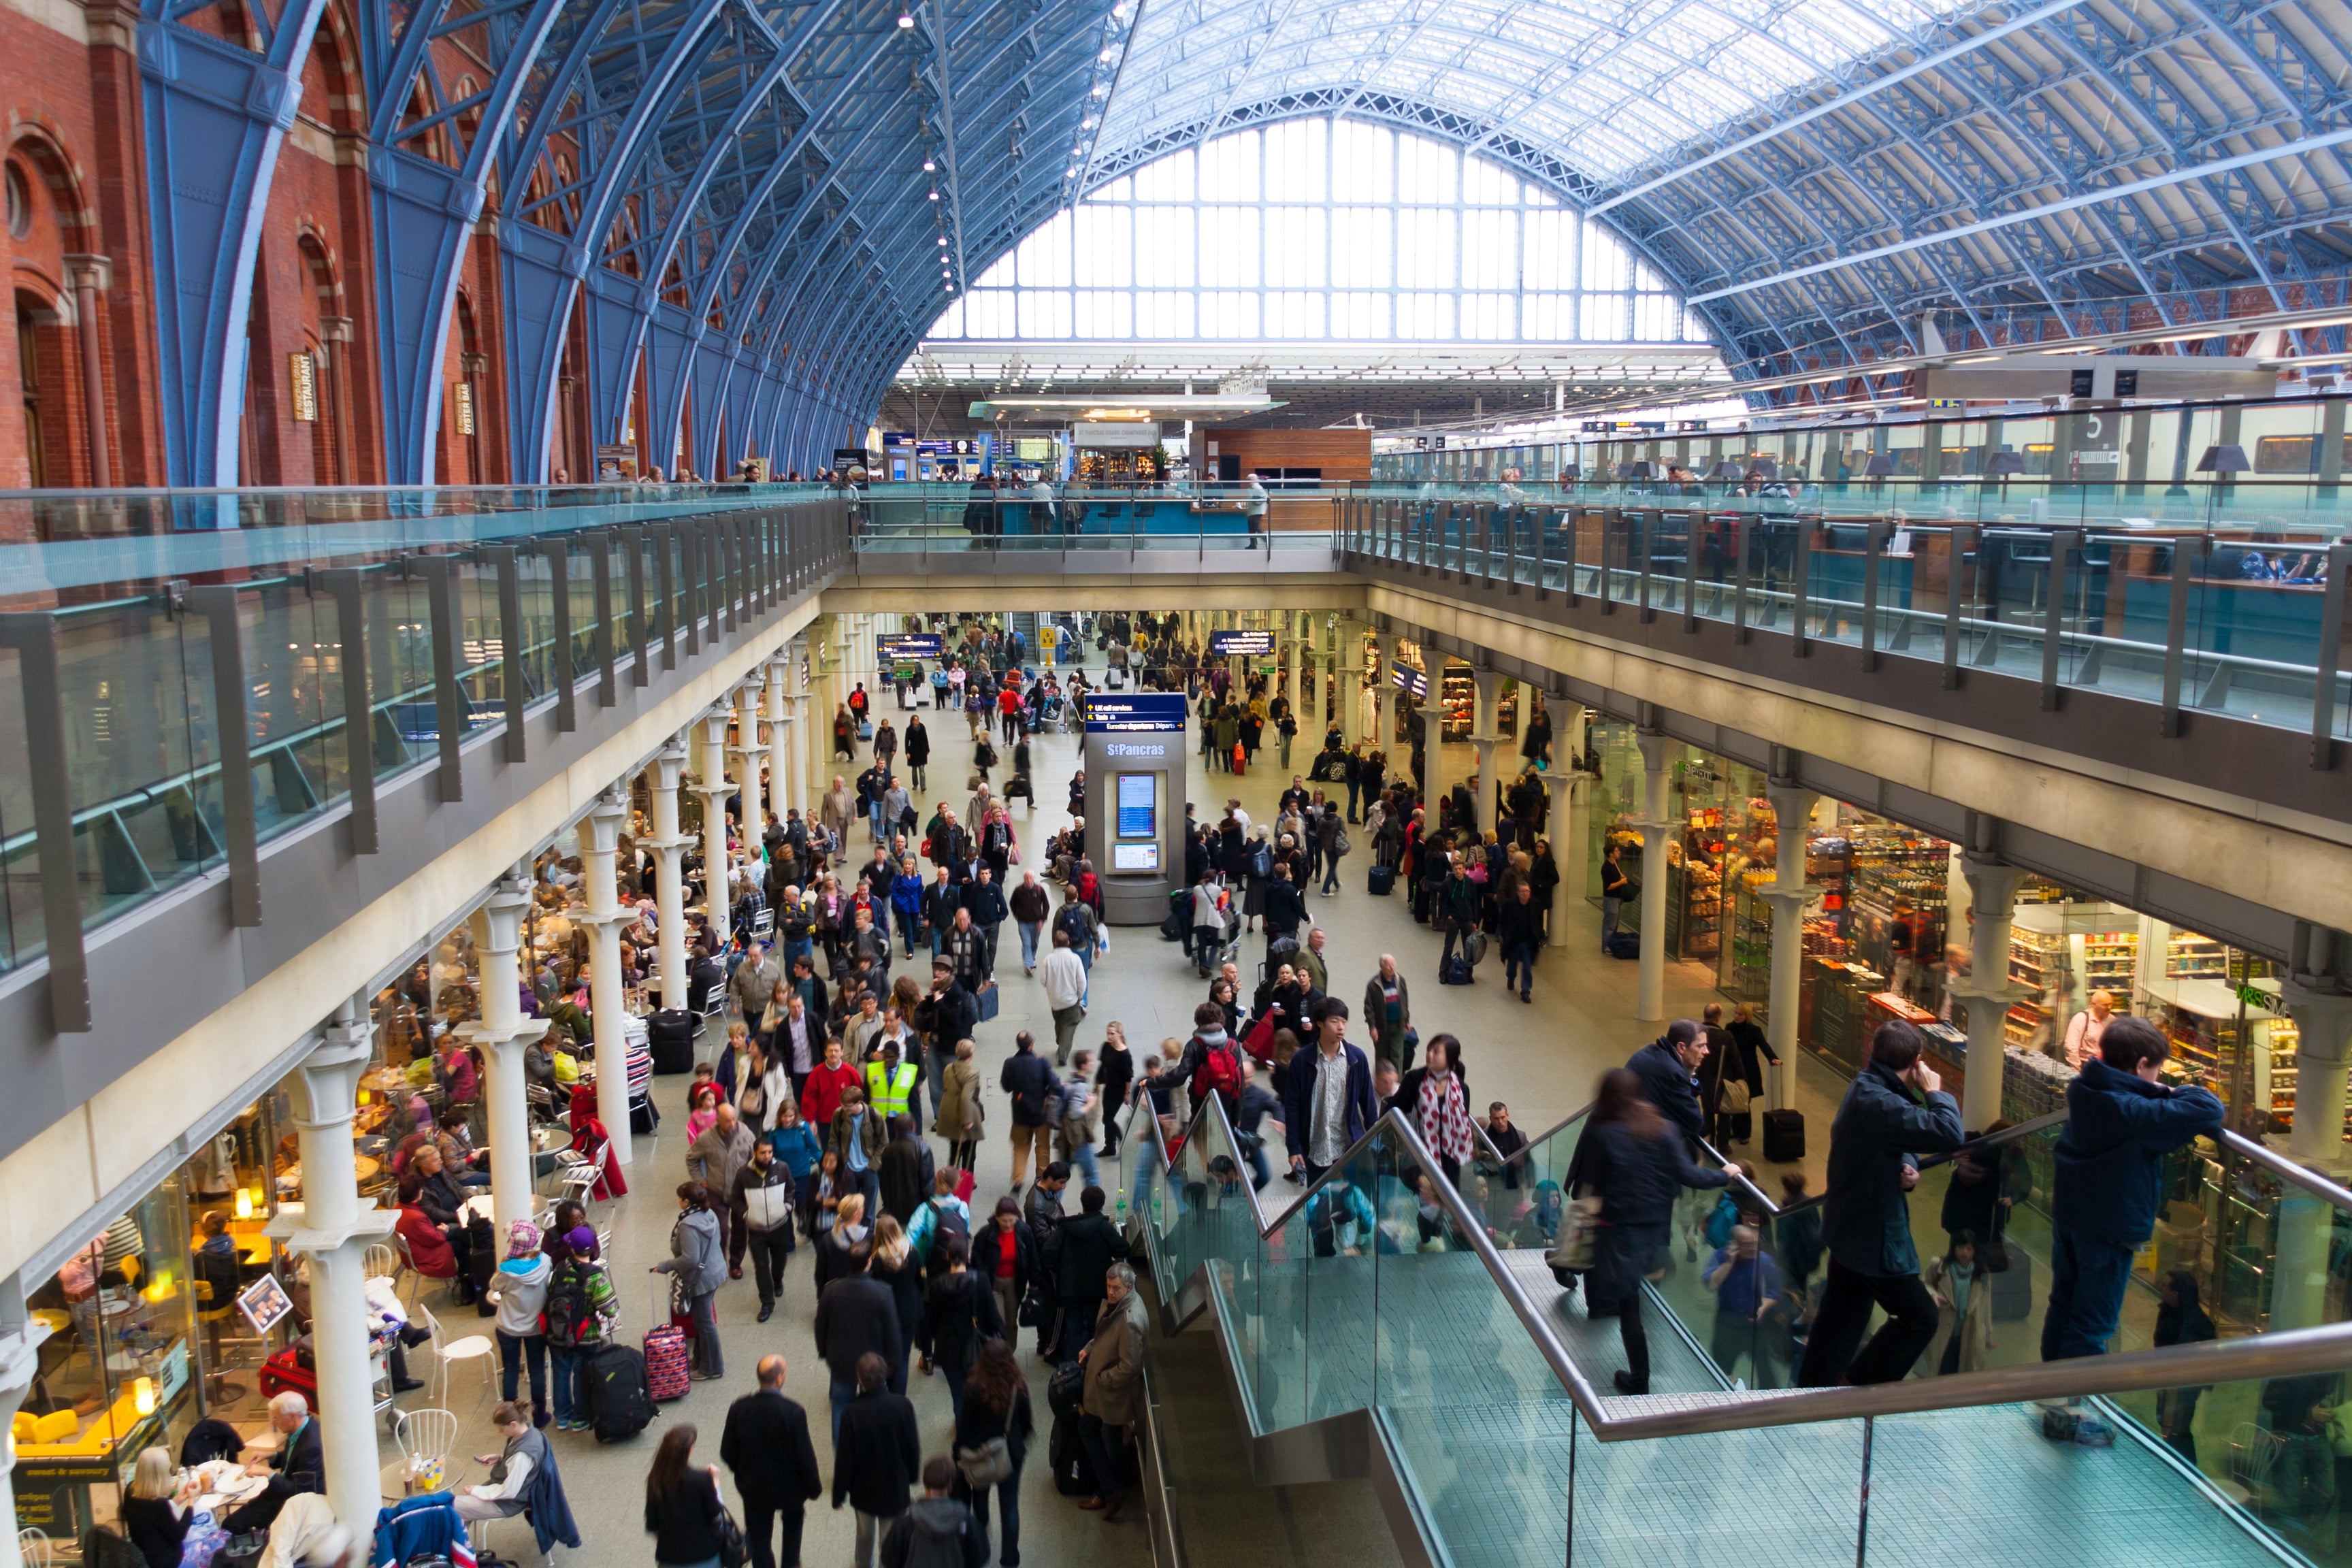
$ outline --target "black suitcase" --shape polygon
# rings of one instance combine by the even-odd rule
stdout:
[[[1067,1415],[1057,1415],[1053,1421],[1048,1452],[1053,1468],[1055,1487],[1059,1494],[1067,1497],[1090,1497],[1099,1495],[1099,1489],[1078,1436],[1076,1418]]]
[[[657,1129],[658,1114],[650,1098],[632,1102],[630,1109],[630,1124],[634,1135],[650,1135]]]
[[[1805,1131],[1802,1112],[1791,1110],[1769,1110],[1763,1112],[1763,1158],[1769,1163],[1785,1163],[1801,1161],[1805,1156]]]
[[[1612,958],[1623,960],[1638,960],[1640,953],[1640,941],[1637,933],[1621,932],[1612,936],[1607,947],[1608,955]]]
[[[654,1074],[672,1074],[690,1072],[694,1067],[693,1052],[699,1022],[698,1016],[686,1010],[665,1009],[653,1014],[646,1019],[649,1052]]]
[[[598,1442],[615,1442],[635,1436],[648,1426],[655,1412],[641,1352],[628,1344],[614,1342],[600,1346],[590,1355],[585,1382],[590,1421]]]
[[[1991,1293],[1991,1318],[1995,1323],[2023,1322],[2031,1317],[2034,1302],[2032,1259],[2023,1247],[2014,1243],[2002,1243],[2007,1263],[1991,1270],[1987,1277]]]
[[[1383,897],[1392,892],[1395,884],[1397,873],[1394,868],[1378,865],[1369,868],[1367,879],[1368,890],[1371,896]]]

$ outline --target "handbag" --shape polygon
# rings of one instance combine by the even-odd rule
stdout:
[[[1727,1079],[1722,1084],[1720,1099],[1721,1110],[1733,1115],[1748,1114],[1751,1105],[1751,1089],[1744,1079]]]
[[[751,1557],[748,1543],[733,1515],[722,1503],[713,1522],[713,1533],[719,1545],[718,1559],[722,1568],[742,1568]]]
[[[1002,1436],[988,1439],[976,1447],[958,1447],[953,1450],[953,1458],[968,1487],[975,1492],[1009,1481],[1014,1474],[1007,1442]]]
[[[1560,1221],[1554,1250],[1546,1261],[1555,1271],[1581,1272],[1591,1268],[1602,1200],[1597,1196],[1579,1197],[1566,1205]]]

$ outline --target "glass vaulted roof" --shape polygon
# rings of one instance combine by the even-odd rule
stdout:
[[[1974,5],[1918,0],[1185,0],[1144,5],[1105,128],[1106,142],[1150,141],[1198,119],[1204,103],[1225,112],[1276,84],[1290,93],[1336,88],[1362,99],[1389,94],[1469,111],[1546,147],[1591,179],[1607,182],[1947,16]]]

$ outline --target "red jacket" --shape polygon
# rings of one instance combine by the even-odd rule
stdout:
[[[429,1279],[454,1279],[458,1271],[454,1252],[440,1228],[432,1222],[416,1204],[403,1205],[395,1232],[406,1240],[411,1260],[421,1274]]]
[[[845,1062],[835,1068],[820,1065],[811,1072],[803,1089],[801,1105],[802,1120],[814,1127],[829,1127],[847,1089],[862,1082],[858,1069]]]

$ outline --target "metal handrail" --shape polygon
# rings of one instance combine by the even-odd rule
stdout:
[[[1578,1365],[1453,1184],[1439,1180],[1431,1184],[1597,1438],[1609,1443],[2051,1399],[2107,1395],[2342,1371],[2352,1366],[2352,1322],[2144,1351],[1856,1387],[1694,1394],[1680,1407],[1654,1408],[1675,1396],[1644,1396],[1645,1414],[1616,1415]],[[1406,1116],[1391,1109],[1300,1195],[1298,1209],[1384,1131],[1399,1139],[1424,1171],[1443,1170]],[[1219,1098],[1212,1094],[1187,1127],[1186,1144],[1213,1117],[1231,1147],[1239,1149]],[[1171,1174],[1175,1170],[1155,1114],[1147,1131]],[[1272,1233],[1254,1189],[1248,1190],[1252,1212],[1261,1219],[1261,1238]]]

